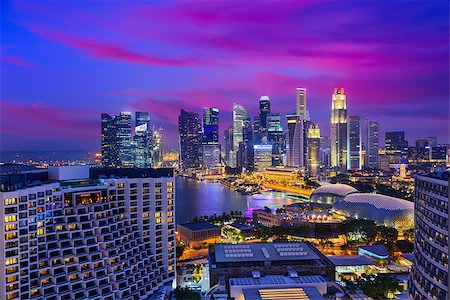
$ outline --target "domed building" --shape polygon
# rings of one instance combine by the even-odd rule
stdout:
[[[384,225],[402,230],[408,229],[413,227],[414,217],[414,203],[409,201],[379,194],[365,193],[353,193],[346,196],[335,203],[333,207],[333,211],[350,218],[371,220]]]
[[[343,184],[331,184],[329,185],[322,186],[313,191],[309,199],[311,204],[315,204],[319,206],[326,206],[331,207],[339,200],[352,193],[356,193],[359,191],[349,185]]]

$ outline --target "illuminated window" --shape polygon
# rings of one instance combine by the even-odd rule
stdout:
[[[39,229],[37,233],[39,234],[37,235],[43,235],[45,233],[44,229]]]
[[[14,258],[6,259],[5,263],[7,266],[10,265],[16,264],[18,263],[18,259],[16,257]]]
[[[4,200],[4,202],[5,206],[17,204],[17,198],[8,198]]]
[[[70,281],[72,281],[77,279],[77,275],[75,274],[69,276]]]
[[[73,230],[77,228],[77,224],[70,224],[69,226],[70,230]]]
[[[168,205],[173,205],[173,200],[168,200]]]
[[[155,213],[155,218],[160,218],[161,217],[161,213],[160,212],[156,212],[158,213]]]
[[[149,213],[143,213],[142,216],[144,218],[148,218],[149,217]]]
[[[172,217],[173,216],[173,212],[168,212],[167,215],[168,217]]]
[[[11,276],[7,276],[6,279],[6,283],[10,283],[18,280],[18,276],[17,275],[13,275]]]
[[[168,182],[167,185],[169,187],[173,187],[173,182]]]
[[[4,217],[5,223],[13,222],[17,221],[17,216],[15,215],[11,215],[13,216],[6,216]]]
[[[56,228],[57,231],[63,231],[64,229],[63,225],[57,225]]]
[[[169,199],[173,199],[173,194],[168,194],[167,197]]]
[[[169,193],[173,193],[173,188],[168,188],[167,191]]]
[[[120,188],[124,188],[124,183],[121,183],[117,184],[117,187]]]
[[[161,219],[159,218],[156,219],[156,224],[160,224],[161,223]]]
[[[8,240],[17,238],[17,233],[15,232],[11,233],[9,233],[5,234],[5,240]]]
[[[6,224],[5,227],[5,231],[9,231],[17,229],[17,224]]]

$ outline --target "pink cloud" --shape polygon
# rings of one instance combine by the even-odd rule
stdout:
[[[12,55],[2,55],[1,58],[4,63],[15,65],[24,68],[32,68],[33,66],[33,64],[27,60],[18,56]]]

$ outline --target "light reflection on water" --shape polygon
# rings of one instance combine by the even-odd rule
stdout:
[[[250,217],[252,210],[264,208],[265,205],[272,208],[279,207],[301,201],[293,198],[285,194],[279,193],[274,193],[270,192],[256,195],[242,195],[238,192],[230,190],[219,183],[208,183],[186,178],[176,177],[176,219],[177,223],[183,223],[188,222],[197,216],[211,215],[215,214],[220,215],[224,212],[228,213],[231,211],[243,211],[245,216]]]

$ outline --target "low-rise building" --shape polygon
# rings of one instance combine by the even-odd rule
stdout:
[[[373,260],[365,256],[357,255],[346,255],[342,256],[326,256],[333,264],[335,268],[335,276],[334,280],[337,281],[350,280],[354,280],[358,278],[363,274],[369,274],[373,272],[376,264]]]
[[[212,244],[221,242],[221,229],[220,227],[205,221],[188,223],[181,224],[177,224],[177,239],[185,243],[190,247],[195,247],[205,243]]]
[[[371,258],[374,259],[379,262],[381,261],[388,260],[389,258],[389,253],[387,249],[384,245],[378,244],[374,245],[368,246],[362,246],[358,247],[358,253],[359,255],[363,255]]]
[[[237,277],[251,277],[253,271],[259,271],[261,276],[272,275],[287,274],[289,269],[295,270],[300,275],[321,275],[331,279],[334,278],[334,267],[330,260],[325,256],[310,243],[306,242],[287,242],[283,243],[262,243],[240,244],[236,245],[230,244],[226,244],[210,245],[208,254],[210,279],[211,287],[219,282],[219,277],[223,277],[226,279]]]

